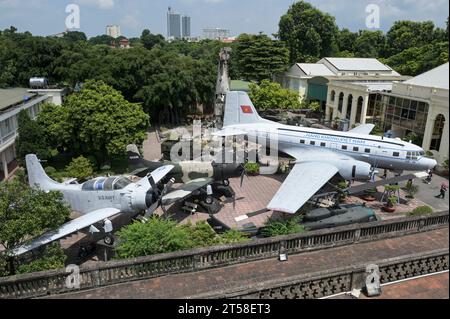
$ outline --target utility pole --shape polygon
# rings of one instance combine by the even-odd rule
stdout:
[[[231,48],[223,48],[220,52],[219,56],[218,79],[217,77],[215,107],[214,113],[215,119],[215,126],[217,129],[221,129],[223,125],[224,110],[225,104],[226,95],[230,90],[229,67],[229,63],[230,55],[232,51]]]

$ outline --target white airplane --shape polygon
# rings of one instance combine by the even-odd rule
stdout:
[[[400,173],[404,171],[422,171],[434,168],[438,163],[434,160],[426,157],[423,149],[415,145],[400,140],[370,135],[374,128],[372,124],[362,125],[348,132],[341,132],[284,125],[261,118],[246,92],[228,92],[226,99],[223,130],[214,134],[218,136],[231,136],[246,135],[252,138],[263,138],[267,139],[276,138],[278,142],[278,150],[296,159],[296,165],[267,208],[271,210],[294,214],[333,177],[338,173],[346,180],[357,180],[368,181],[377,173],[376,169],[386,169]]]
[[[60,191],[64,196],[64,200],[72,210],[79,212],[82,216],[62,226],[58,229],[50,232],[22,246],[15,249],[11,252],[12,256],[19,256],[47,244],[89,227],[91,233],[101,232],[93,225],[102,221],[105,235],[105,243],[110,245],[114,244],[114,239],[110,234],[113,230],[110,218],[121,213],[138,214],[146,210],[146,216],[151,215],[159,205],[162,197],[171,183],[167,184],[163,192],[160,192],[157,185],[174,167],[169,165],[160,167],[144,178],[135,183],[123,176],[107,177],[100,177],[86,182],[82,184],[58,183],[47,176],[36,155],[26,155],[26,163],[30,186],[39,188],[44,191]]]

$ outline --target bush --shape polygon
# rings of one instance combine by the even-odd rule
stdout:
[[[220,244],[227,245],[225,244],[230,244],[244,242],[249,240],[244,234],[236,230],[230,230],[220,235]]]
[[[45,171],[47,175],[51,176],[57,173],[57,170],[53,167],[49,166],[45,168]]]
[[[405,190],[407,193],[409,198],[414,198],[416,194],[417,194],[419,190],[419,186],[415,185],[411,182],[409,181],[406,186],[405,189]]]
[[[293,234],[306,232],[304,228],[300,223],[303,219],[300,217],[295,217],[285,221],[279,221],[269,220],[266,225],[262,231],[262,235],[265,237],[273,237]]]
[[[260,172],[260,164],[256,163],[251,163],[249,162],[245,164],[245,169],[248,174],[259,174]]]
[[[433,213],[433,209],[431,207],[427,206],[421,206],[419,207],[418,207],[411,212],[406,215],[411,216],[421,216],[428,215]]]
[[[27,264],[18,267],[17,272],[19,274],[31,273],[43,271],[60,269],[65,267],[65,262],[67,258],[59,244],[55,243],[46,248],[44,252],[40,258]]]
[[[71,163],[66,167],[66,171],[69,176],[81,180],[87,179],[87,178],[92,176],[93,174],[93,169],[92,164],[89,160],[82,156],[79,157],[74,159],[73,159]]]

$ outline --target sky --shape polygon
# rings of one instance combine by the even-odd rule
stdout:
[[[170,5],[177,13],[185,14],[191,16],[191,21],[192,36],[201,36],[203,27],[218,27],[230,30],[233,37],[243,33],[256,33],[263,32],[270,35],[278,31],[278,23],[281,16],[286,13],[293,0],[0,0],[0,31],[14,25],[20,32],[29,31],[36,35],[52,35],[66,30],[65,23],[67,17],[66,8],[69,4],[77,4],[80,9],[80,31],[85,32],[89,37],[105,33],[106,25],[119,24],[122,30],[122,34],[128,37],[139,36],[143,29],[149,29],[153,33],[167,34],[166,12]],[[449,0],[310,0],[309,2],[321,10],[334,16],[339,27],[357,31],[361,29],[367,29],[366,22],[367,15],[366,7],[371,4],[377,4],[380,9],[380,29],[387,32],[395,20],[409,20],[420,21],[431,20],[438,26],[444,28],[449,12]]]

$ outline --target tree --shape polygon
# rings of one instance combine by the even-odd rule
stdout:
[[[258,109],[297,109],[301,108],[301,103],[300,103],[298,94],[294,91],[282,88],[280,84],[264,80],[260,86],[254,84],[250,84],[250,90],[249,95],[251,99],[255,105]]]
[[[105,45],[110,46],[115,39],[112,37],[108,35],[102,35],[98,36],[92,37],[89,39],[89,43],[92,45]]]
[[[266,79],[271,80],[275,74],[281,73],[287,70],[289,59],[289,52],[282,42],[270,39],[267,35],[262,34],[258,35],[241,34],[237,39],[234,53],[240,75],[244,80],[260,82]]]
[[[94,171],[93,170],[92,164],[89,160],[82,156],[79,157],[74,159],[73,160],[66,168],[67,175],[71,177],[75,178],[79,180],[84,180],[92,176]]]
[[[433,22],[429,21],[422,22],[404,21],[396,21],[387,34],[387,42],[389,50],[389,56],[398,54],[408,49],[416,47],[420,47],[433,42],[435,34],[435,26]]]
[[[127,144],[140,144],[145,140],[149,117],[143,111],[140,105],[130,103],[117,91],[103,82],[104,81],[86,81],[81,92],[69,96],[61,107],[61,111],[54,108],[48,108],[42,118],[39,113],[40,122],[50,126],[51,112],[56,111],[55,117],[58,119],[54,126],[46,127],[47,132],[52,132],[50,139],[54,138],[54,132],[61,132],[66,139],[65,144],[73,153],[80,155],[94,155],[101,163],[107,158],[123,156]]]
[[[18,129],[19,137],[17,141],[17,152],[20,159],[24,160],[26,155],[31,154],[35,154],[41,159],[48,159],[51,154],[48,146],[45,141],[44,132],[42,128],[36,121],[32,120],[26,110],[22,110],[19,114],[18,119]]]
[[[355,43],[357,40],[359,36],[359,34],[355,32],[351,32],[349,29],[345,28],[340,31],[339,31],[337,39],[337,44],[340,52],[345,52],[343,51],[350,52],[354,52]]]
[[[155,35],[150,32],[150,30],[146,29],[142,32],[141,38],[140,36],[140,41],[145,48],[149,50],[150,50],[157,45],[162,46],[160,47],[164,46],[165,42],[165,38],[161,34]]]
[[[17,270],[18,275],[19,274],[31,273],[49,270],[55,270],[64,268],[67,257],[62,249],[58,243],[53,243],[45,248],[44,252],[41,254],[40,258],[25,264],[20,265]]]
[[[382,31],[371,31],[365,30],[360,33],[355,43],[354,48],[355,56],[365,58],[376,58],[384,56],[386,48],[386,37]]]
[[[16,180],[8,182],[0,183],[0,244],[8,251],[17,247],[25,243],[26,241],[41,235],[47,231],[55,229],[63,224],[70,214],[70,209],[63,202],[63,195],[58,192],[46,192],[36,189],[32,189]],[[16,260],[13,258],[7,258],[7,272],[11,275],[15,274],[16,270]]]
[[[286,14],[281,17],[279,24],[279,28],[278,37],[285,42],[290,50],[290,63],[303,62],[315,62],[323,57],[334,55],[338,49],[337,45],[337,41],[339,34],[339,30],[335,22],[335,18],[328,14],[322,12],[305,1],[300,1],[295,3],[291,6]]]
[[[83,41],[81,42],[87,41],[87,37],[85,33],[77,31],[71,31],[64,34],[63,39],[68,41],[70,42],[74,42]]]

